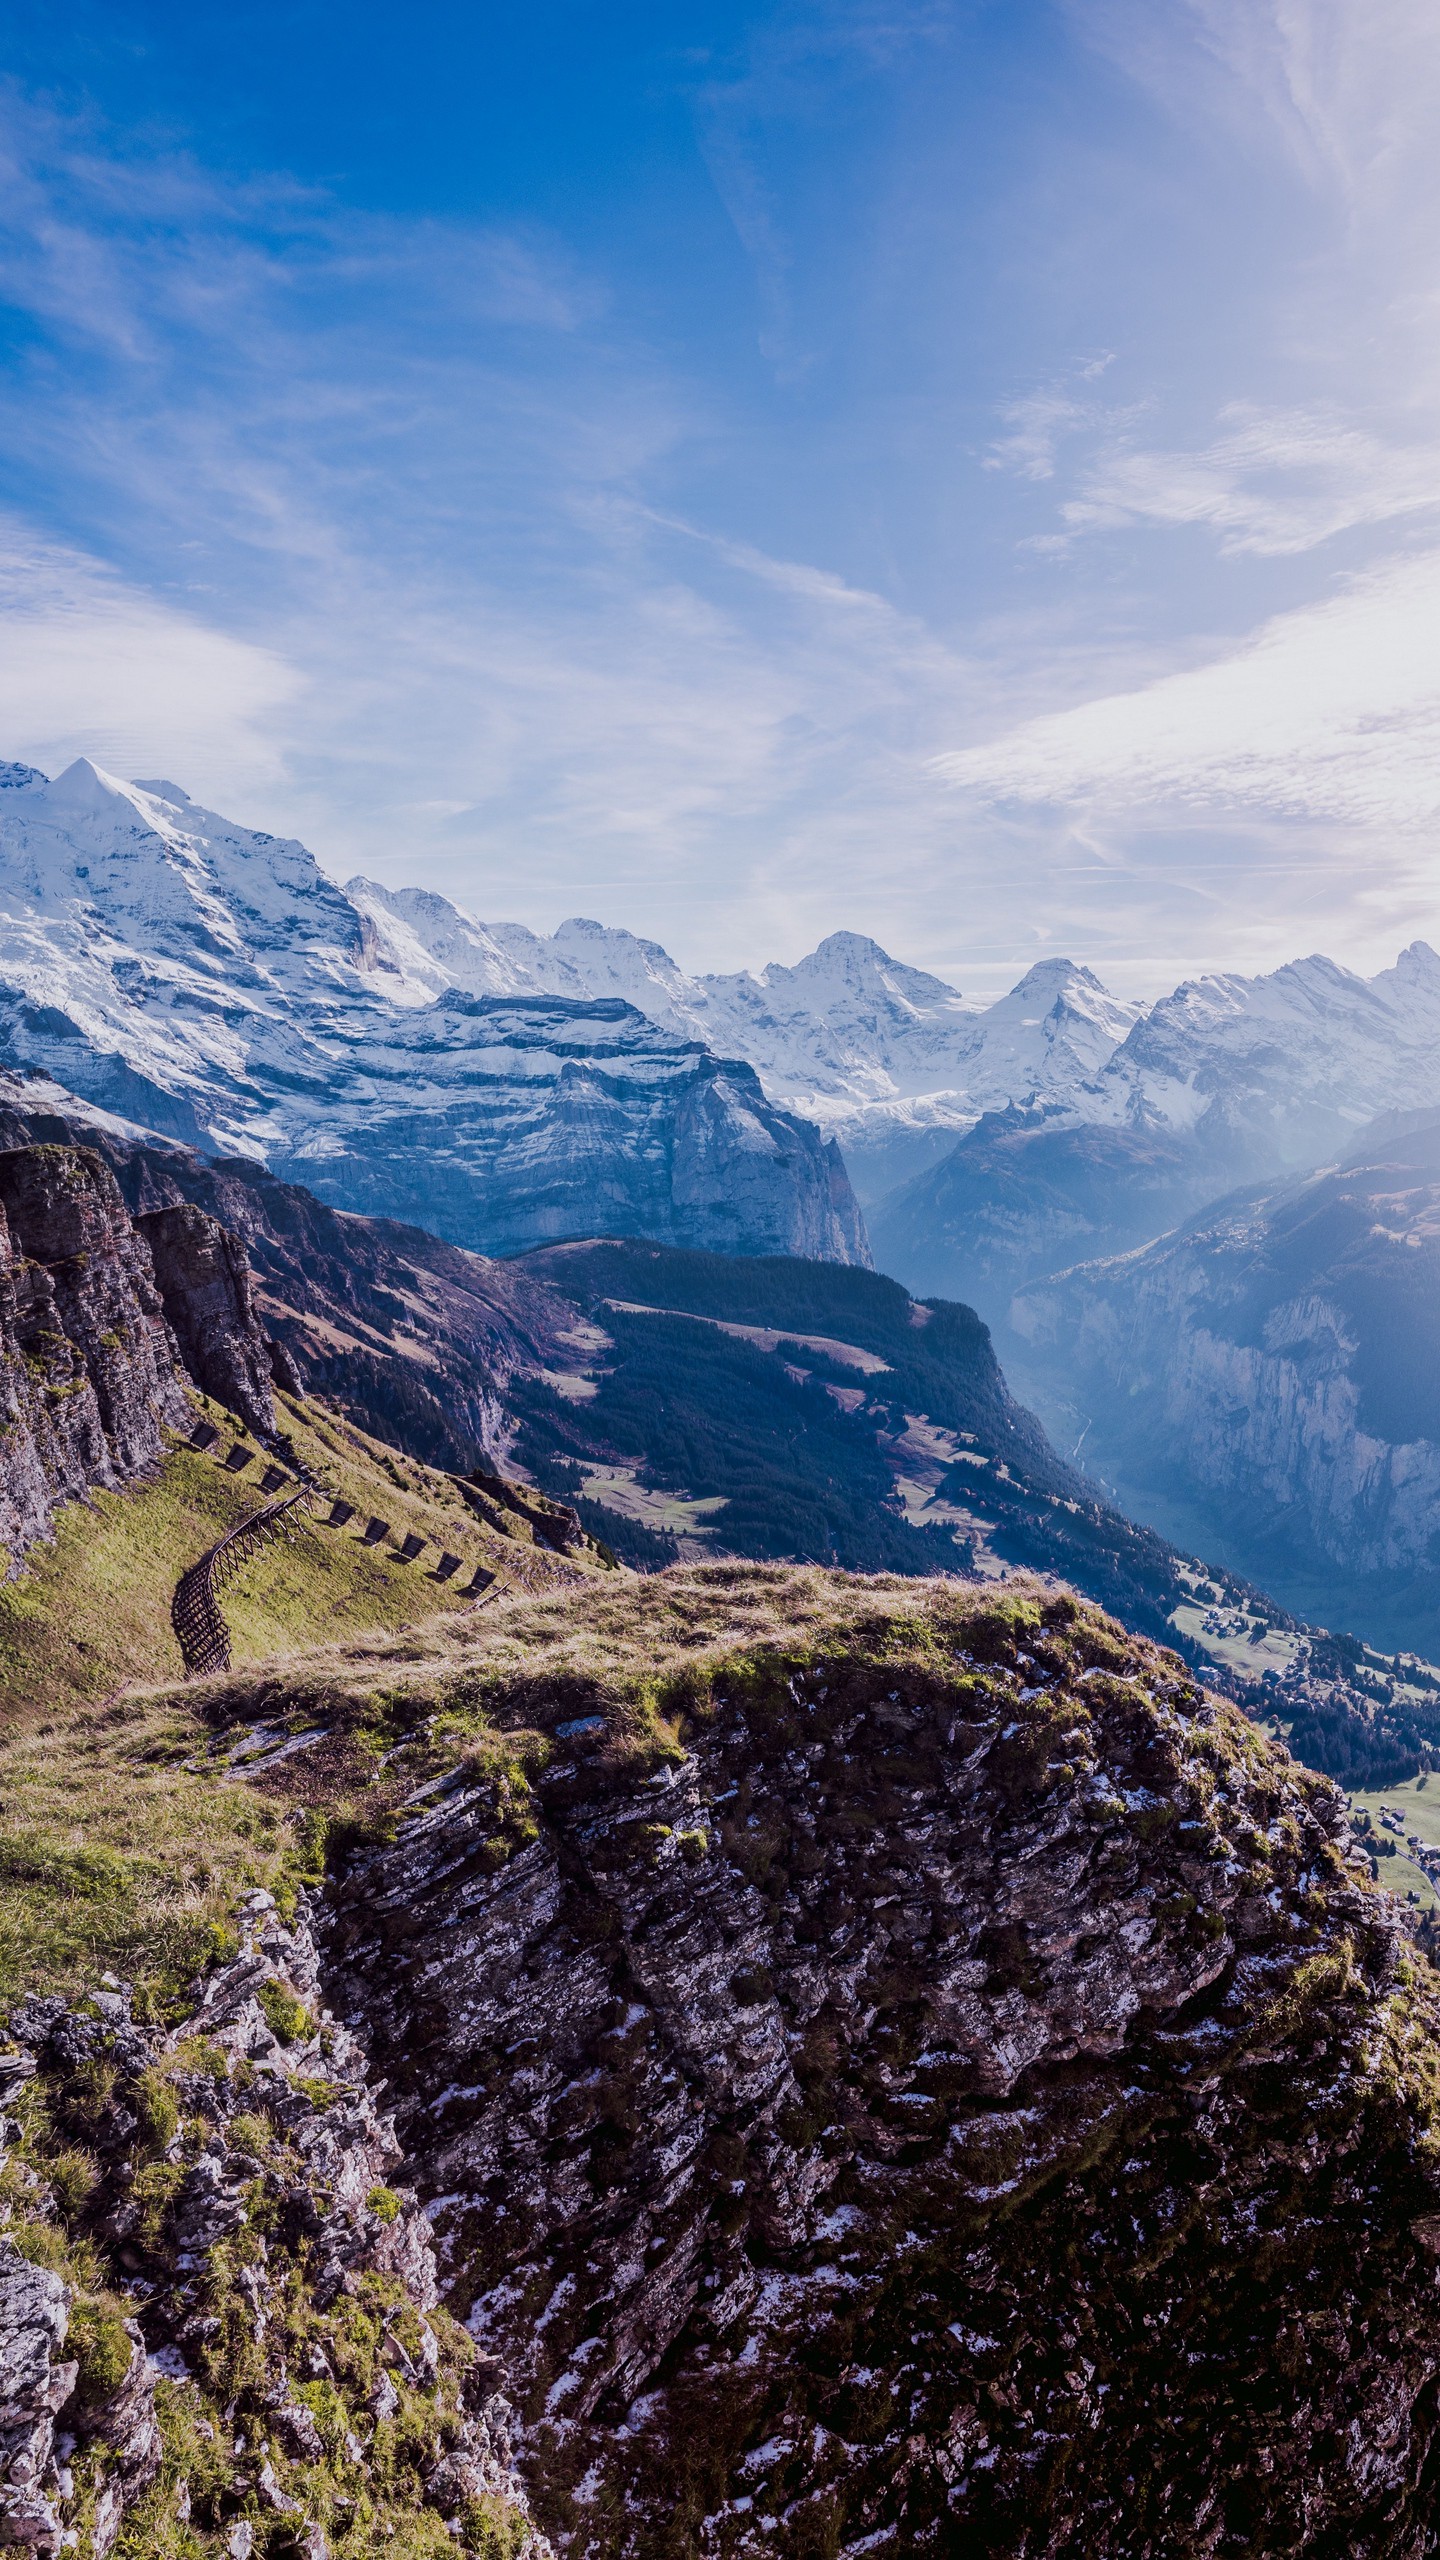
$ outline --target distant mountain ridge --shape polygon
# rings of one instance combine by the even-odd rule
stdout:
[[[1239,1181],[1306,1166],[1345,1147],[1369,1120],[1399,1109],[1440,1105],[1440,957],[1421,941],[1368,981],[1319,954],[1251,979],[1229,972],[1193,978],[1151,1004],[1115,997],[1089,969],[1061,956],[1035,963],[1006,997],[982,1009],[941,978],[895,960],[869,937],[837,931],[794,966],[689,977],[658,943],[578,917],[544,937],[512,924],[479,922],[436,893],[352,880],[346,890],[373,933],[373,965],[393,981],[398,1002],[430,1002],[447,985],[485,996],[525,992],[620,998],[668,1029],[751,1064],[772,1102],[813,1119],[840,1143],[867,1205],[914,1175],[917,1229],[924,1222],[931,1169],[989,1115],[1023,1113],[1036,1130],[1099,1129],[1141,1137],[1154,1150],[1174,1150],[1172,1218]]]
[[[885,1202],[886,1257],[909,1278],[917,1250],[944,1252],[945,1215],[928,1190],[937,1164],[990,1120],[1044,1134],[1053,1164],[1057,1131],[1111,1131],[1122,1234],[1077,1232],[1079,1250],[1104,1251],[1153,1233],[1229,1187],[1337,1154],[1376,1115],[1440,1103],[1440,959],[1421,942],[1369,981],[1317,955],[1259,977],[1201,976],[1149,1005],[1113,996],[1090,970],[1061,956],[1035,963],[1006,997],[984,1008],[860,934],[836,931],[796,965],[689,976],[656,941],[577,917],[546,937],[512,922],[482,922],[434,891],[329,880],[304,848],[200,811],[174,783],[121,784],[82,760],[53,783],[27,766],[0,766],[0,1014],[11,1055],[172,1136],[225,1144],[298,1169],[333,1197],[378,1198],[348,1121],[353,1109],[390,1126],[388,1182],[418,1150],[445,1187],[450,1231],[494,1250],[605,1226],[606,1183],[623,1229],[729,1250],[781,1249],[863,1260],[865,1239],[841,1168],[794,1125],[806,1119],[839,1144],[868,1202],[917,1177],[913,1200]],[[471,1163],[463,1097],[504,1090],[505,1157]],[[462,1233],[472,1193],[493,1195],[498,1174],[518,1211],[512,1230]],[[617,1102],[628,1154],[649,1168],[615,1178],[605,1123]],[[1144,1204],[1127,1204],[1124,1157],[1140,1141]],[[1014,1280],[1057,1264],[1043,1236]],[[1156,1163],[1169,1150],[1175,1179],[1153,1203]],[[585,1197],[567,1223],[566,1162]],[[930,1265],[925,1277],[950,1288],[970,1275]],[[685,1095],[690,1126],[671,1133]]]
[[[1220,975],[1187,982],[1138,1020],[1095,1078],[1078,1093],[1030,1096],[979,1118],[944,1158],[888,1197],[872,1214],[872,1240],[880,1262],[914,1287],[951,1291],[968,1299],[1003,1330],[1013,1290],[1074,1263],[1123,1253],[1150,1241],[1239,1186],[1297,1174],[1346,1154],[1369,1124],[1396,1112],[1440,1108],[1440,956],[1418,941],[1369,981],[1317,955],[1256,979]]]
[[[1344,1165],[1235,1194],[1139,1251],[1032,1282],[1013,1302],[1011,1325],[1068,1397],[1072,1429],[1088,1429],[1086,1448],[1129,1507],[1276,1589],[1297,1612],[1361,1624],[1379,1640],[1434,1651],[1440,1643],[1435,1561],[1440,1554],[1440,1112],[1371,1132]]]
[[[822,1259],[868,1261],[864,1226],[838,1153],[811,1125],[769,1102],[749,1065],[720,1059],[697,1037],[668,1030],[612,995],[415,987],[384,966],[372,924],[300,844],[241,827],[195,806],[174,783],[123,784],[82,759],[53,782],[26,766],[0,768],[0,1052],[145,1129],[296,1172],[337,1206],[416,1215],[457,1242],[501,1253],[583,1232],[639,1233],[727,1252],[790,1252]]]
[[[752,1065],[772,1102],[811,1118],[840,1142],[863,1199],[874,1198],[944,1150],[985,1111],[1038,1094],[1053,1105],[1075,1104],[1143,1013],[1141,1004],[1113,997],[1089,970],[1060,957],[1035,964],[1008,995],[990,1007],[975,1006],[944,980],[897,961],[866,935],[836,931],[793,967],[773,962],[758,971],[688,976],[656,942],[582,918],[569,919],[547,938],[512,924],[480,922],[432,891],[385,888],[357,877],[346,890],[374,933],[375,965],[391,978],[400,1001],[423,1002],[448,984],[486,995],[518,992],[620,997],[666,1027]]]

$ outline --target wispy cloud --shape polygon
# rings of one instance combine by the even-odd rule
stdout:
[[[828,165],[807,236],[797,210],[837,99],[858,126],[899,63],[919,100],[955,24],[990,14],[898,6],[772,10],[723,58],[678,72],[757,282],[708,376],[653,323],[654,301],[545,225],[376,216],[279,175],[224,181],[195,159],[8,96],[0,122],[0,295],[18,315],[0,412],[15,509],[0,577],[6,751],[52,767],[83,748],[127,772],[164,772],[241,817],[306,837],[333,869],[434,881],[474,908],[548,925],[576,907],[659,933],[694,965],[758,962],[849,922],[981,989],[1067,942],[1131,986],[1198,965],[1285,957],[1303,867],[1309,942],[1428,928],[1419,844],[1435,787],[1434,571],[1427,514],[1436,494],[1421,250],[1385,268],[1376,243],[1398,227],[1379,104],[1360,115],[1315,35],[1295,51],[1302,0],[1257,0],[1258,53],[1244,12],[1177,1],[1105,16],[1106,43],[1174,113],[1277,165],[1305,213],[1283,254],[1261,243],[1276,321],[1232,349],[1228,274],[1205,266],[1193,374],[1177,386],[1145,328],[1144,294],[1071,314],[1073,282],[1104,272],[1085,189],[1062,164],[1024,262],[1005,214],[999,320],[979,295],[973,207],[952,230],[943,133],[920,201],[913,116],[897,166],[870,124],[841,185]],[[1364,286],[1382,355],[1337,369]],[[837,250],[890,224],[871,265],[836,269]],[[906,373],[912,339],[946,364]]]
[[[1054,478],[1061,448],[1068,438],[1116,424],[1100,403],[1079,387],[1098,381],[1114,359],[1110,351],[1082,361],[1066,381],[1041,388],[1004,404],[1000,413],[1006,432],[992,442],[983,460],[987,469],[1012,471],[1028,481],[1043,482]]]
[[[1410,0],[1284,0],[1176,0],[1158,8],[1152,0],[1065,0],[1072,23],[1132,76],[1145,82],[1179,121],[1195,127],[1225,122],[1247,148],[1269,151],[1279,146],[1302,183],[1339,198],[1357,219],[1413,207],[1416,179],[1433,184],[1433,134],[1440,84],[1431,14]]]
[[[1244,644],[1144,685],[1027,722],[994,742],[940,758],[937,768],[950,783],[1016,802],[1080,804],[1133,813],[1174,803],[1217,811],[1225,806],[1352,824],[1361,829],[1433,828],[1440,811],[1440,553],[1427,551],[1357,578],[1327,600],[1276,616]]]
[[[953,826],[925,764],[972,679],[922,622],[827,568],[693,525],[643,494],[693,421],[683,393],[639,348],[618,350],[604,286],[535,238],[356,219],[298,189],[225,189],[183,163],[138,158],[125,191],[91,138],[11,103],[10,152],[16,179],[0,287],[51,339],[62,332],[84,361],[15,380],[0,412],[9,450],[88,518],[88,541],[38,542],[11,528],[5,749],[49,766],[88,750],[125,772],[168,770],[197,794],[308,838],[331,867],[435,879],[482,909],[510,906],[549,923],[579,902],[708,939],[710,958],[752,959],[760,932],[795,941],[832,920],[837,859],[860,867],[878,831],[904,843],[919,886]],[[505,329],[542,334],[540,356],[507,364]]]
[[[158,600],[73,550],[38,541],[24,526],[0,520],[0,698],[5,708],[6,750],[54,773],[83,752],[124,773],[202,765],[213,789],[250,796],[283,786],[287,767],[281,743],[303,700],[306,685],[299,670],[274,651],[219,632],[198,615]]]
[[[1187,453],[1111,443],[1081,472],[1079,493],[1061,504],[1061,518],[1073,534],[1143,524],[1173,528],[1195,526],[1213,529],[1223,555],[1283,556],[1307,551],[1341,533],[1419,516],[1440,507],[1440,449],[1429,443],[1397,443],[1336,412],[1268,411],[1237,401],[1221,413],[1221,431],[1207,444]]]
[[[1386,836],[1432,829],[1440,812],[1440,391],[1433,322],[1440,295],[1440,177],[1432,142],[1440,98],[1440,20],[1399,0],[1361,12],[1346,0],[1072,0],[1071,18],[1208,149],[1214,185],[1237,152],[1289,190],[1279,234],[1297,245],[1261,261],[1245,285],[1258,317],[1234,343],[1204,430],[1189,440],[1157,435],[1159,395],[1121,415],[1068,384],[1012,409],[995,455],[1053,492],[1052,525],[1030,541],[1081,564],[1118,540],[1200,537],[1214,562],[1315,564],[1307,590],[1267,598],[1263,585],[1205,587],[1213,637],[1176,626],[1125,684],[1074,688],[1068,668],[1063,705],[940,759],[936,769],[965,792],[1133,830],[1167,812],[1177,825],[1298,824],[1349,829],[1356,871],[1383,862]],[[1171,553],[1150,553],[1152,577],[1194,578]],[[1204,407],[1204,380],[1185,386],[1191,419]],[[1409,853],[1396,863],[1412,882],[1423,875]]]

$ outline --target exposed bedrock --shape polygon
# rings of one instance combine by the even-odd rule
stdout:
[[[739,1577],[719,1569],[686,1582],[696,1624],[628,1691],[536,1615],[462,1684],[508,1733],[420,1791],[394,1837],[353,1847],[328,1926],[329,1991],[388,2077],[410,2179],[429,2202],[452,2304],[505,2369],[523,2424],[522,2466],[542,2525],[575,2560],[852,2551],[1099,2555],[1417,2555],[1430,2549],[1440,2344],[1433,2067],[1437,1985],[1348,1843],[1341,1800],[1164,1656],[1061,1593],[1006,1596],[772,1574],[777,1642],[728,1641]],[[682,1582],[663,1576],[633,1602],[661,1633]]]
[[[187,1202],[145,1214],[134,1222],[151,1253],[157,1287],[187,1370],[203,1390],[233,1410],[253,1431],[266,1436],[277,1427],[272,1384],[273,1359],[256,1313],[251,1276],[243,1242],[200,1207]]]
[[[236,2560],[324,2560],[348,2550],[504,2552],[507,2560],[552,2560],[509,2465],[505,2407],[491,2372],[439,2313],[430,2233],[411,2196],[384,2183],[399,2154],[358,2045],[316,2003],[316,1953],[302,1914],[287,1928],[266,1892],[241,1906],[239,1949],[194,1987],[195,2008],[166,2031],[137,2021],[126,1987],[106,1987],[74,2008],[58,1997],[30,1998],[14,2016],[15,2048],[0,2054],[0,2097],[19,2112],[0,2118],[0,2145],[13,2231],[0,2234],[0,2545],[101,2560],[114,2549],[170,2560],[222,2553]],[[85,2163],[84,2199],[76,2201],[75,2161]]]
[[[42,1144],[0,1152],[0,1541],[13,1566],[48,1529],[56,1506],[94,1487],[112,1488],[155,1467],[164,1455],[166,1431],[188,1430],[192,1419],[182,1373],[232,1406],[257,1431],[275,1427],[267,1350],[252,1302],[243,1246],[205,1211],[185,1205],[132,1221],[114,1174],[98,1155],[82,1146]]]
[[[86,1149],[42,1146],[0,1154],[0,1540],[14,1559],[47,1530],[54,1505],[96,1485],[111,1486],[153,1465],[162,1454],[164,1426],[185,1427],[190,1418],[147,1249],[135,1232],[112,1173]]]

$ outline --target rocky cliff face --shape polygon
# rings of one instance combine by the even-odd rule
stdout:
[[[0,1535],[12,1563],[47,1529],[53,1506],[95,1485],[113,1485],[158,1462],[165,1428],[188,1428],[189,1416],[148,1253],[136,1236],[113,1177],[94,1155],[79,1149],[40,1147],[0,1155],[0,1395],[5,1428],[0,1453]]]
[[[239,1247],[201,1210],[167,1211],[149,1233],[131,1219],[113,1171],[91,1149],[42,1143],[0,1152],[0,1536],[12,1567],[47,1532],[54,1508],[94,1487],[113,1487],[158,1465],[168,1431],[188,1430],[192,1419],[182,1383],[182,1360],[198,1384],[226,1393],[256,1429],[274,1428],[264,1343],[251,1305]]]
[[[265,1438],[276,1430],[271,1354],[257,1316],[249,1264],[241,1238],[194,1203],[184,1202],[139,1216],[135,1229],[149,1247],[157,1289],[187,1372],[203,1390],[233,1411],[253,1431]]]
[[[498,1618],[448,1685],[411,1674],[412,1776],[394,1839],[349,1851],[326,1934],[333,2000],[390,2077],[408,2169],[436,2229],[448,2299],[507,2374],[521,2420],[522,2467],[543,2524],[577,2556],[967,2549],[1021,2555],[1418,2553],[1427,2543],[1440,2327],[1428,2073],[1436,1989],[1347,1840],[1340,1800],[1161,1656],[1061,1595],[971,1593],[748,1571],[662,1579],[588,1606],[583,1631],[553,1610]]]
[[[1342,1800],[1159,1653],[1068,1596],[754,1569],[686,1573],[497,1608],[450,1631],[443,1651],[329,1653],[185,1692],[190,1763],[288,1818],[294,1876],[328,1843],[331,1881],[314,1906],[250,1894],[234,1942],[170,2017],[108,1978],[88,1998],[30,1997],[0,2058],[0,2534],[82,2560],[435,2560],[454,2548],[516,2560],[978,2550],[1019,2560],[1418,2559],[1431,2545],[1440,2361],[1440,1986],[1346,1832]],[[245,1779],[235,1754],[258,1716],[268,1765]]]
[[[357,2044],[320,2005],[314,1947],[303,1919],[284,1927],[269,1894],[253,1894],[242,1911],[239,1952],[196,1987],[196,2006],[167,2032],[137,2021],[126,1987],[112,1982],[79,2006],[32,1998],[13,2020],[15,2048],[1,2057],[6,2228],[0,2231],[0,2540],[41,2554],[167,2560],[199,2552],[328,2560],[332,2550],[502,2551],[508,2560],[548,2560],[513,2468],[494,2370],[438,2307],[434,2249],[412,2193],[385,2183],[400,2155]]]
[[[1011,1322],[1050,1370],[1064,1369],[1075,1409],[1095,1416],[1094,1457],[1136,1504],[1184,1502],[1191,1530],[1244,1571],[1274,1583],[1302,1610],[1324,1606],[1333,1624],[1359,1619],[1374,1637],[1431,1651],[1440,1641],[1432,1568],[1440,1534],[1440,1124],[1432,1116],[1365,1145],[1354,1162],[1296,1184],[1243,1196],[1125,1260],[1095,1262],[1019,1293]]]
[[[753,1069],[717,1059],[699,1043],[663,1032],[618,1000],[478,998],[449,990],[431,1007],[368,1023],[315,1067],[304,1103],[285,1111],[265,1153],[271,1166],[347,1209],[414,1219],[456,1243],[497,1255],[580,1233],[636,1234],[728,1252],[788,1252],[823,1260],[869,1262],[864,1226],[838,1151],[809,1125],[768,1104]]]

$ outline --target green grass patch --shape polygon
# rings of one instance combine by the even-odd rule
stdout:
[[[180,1572],[262,1501],[257,1482],[227,1475],[211,1456],[176,1445],[153,1480],[63,1507],[51,1542],[32,1551],[20,1576],[0,1587],[0,2001],[33,1986],[91,1984],[107,1968],[169,2002],[204,1962],[225,1954],[227,1917],[239,1892],[261,1884],[287,1898],[324,1846],[303,1806],[223,1773],[212,1746],[219,1710],[211,1683],[158,1695],[140,1685],[176,1682],[182,1667],[169,1613]],[[294,1541],[274,1541],[249,1561],[223,1594],[239,1685],[236,1712],[255,1712],[247,1668],[338,1641],[420,1657],[430,1628],[473,1618],[473,1606],[429,1571],[443,1548],[503,1573],[508,1545],[471,1515],[445,1476],[393,1454],[326,1410],[286,1399],[282,1417],[300,1456],[356,1515],[338,1531],[321,1525],[328,1497]],[[379,1753],[397,1738],[382,1711],[376,1736],[359,1735],[349,1764],[329,1772],[326,1800],[371,1786]],[[391,1523],[392,1539],[368,1549],[359,1534],[372,1514]],[[428,1542],[416,1563],[399,1563],[393,1547],[412,1530]]]
[[[53,1541],[30,1550],[22,1574],[0,1587],[0,1733],[16,1722],[104,1698],[125,1683],[168,1680],[182,1667],[169,1611],[179,1575],[211,1545],[261,1505],[258,1463],[239,1479],[226,1473],[212,1456],[175,1445],[155,1480],[65,1505],[56,1517]],[[295,1536],[273,1540],[244,1566],[222,1597],[236,1663],[257,1662],[363,1629],[394,1630],[468,1607],[454,1584],[437,1584],[430,1571],[443,1548],[493,1570],[503,1566],[503,1542],[470,1513],[446,1477],[409,1461],[401,1471],[383,1445],[310,1406],[291,1402],[282,1416],[301,1459],[315,1469],[329,1489],[354,1505],[355,1518],[341,1531],[319,1525],[328,1503]],[[396,1540],[368,1549],[358,1534],[370,1515],[390,1521]],[[412,1530],[427,1541],[416,1563],[400,1564],[391,1549]]]

